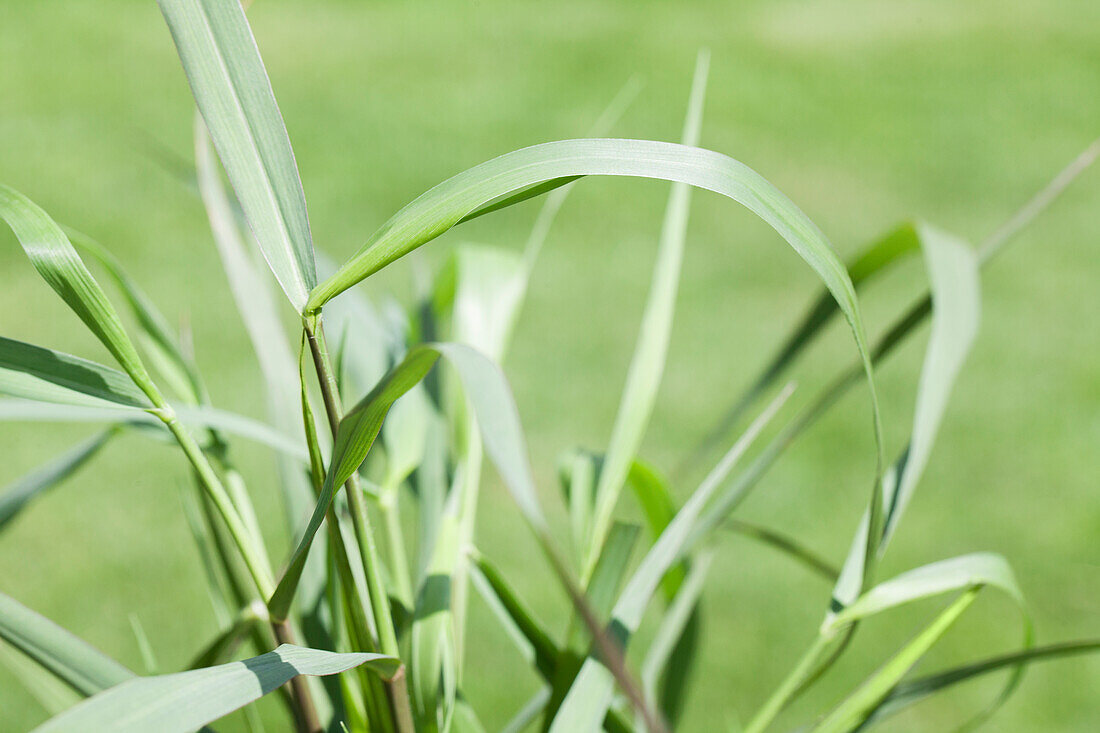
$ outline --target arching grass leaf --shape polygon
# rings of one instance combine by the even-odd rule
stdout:
[[[926,466],[956,378],[964,362],[977,331],[980,311],[980,288],[977,257],[966,243],[922,223],[918,228],[920,244],[924,252],[933,298],[933,322],[919,384],[911,438],[908,445],[883,479],[885,520],[879,552],[883,551],[892,536]],[[866,552],[868,524],[866,520],[861,525],[833,594],[834,605],[842,606],[850,603],[861,590]]]

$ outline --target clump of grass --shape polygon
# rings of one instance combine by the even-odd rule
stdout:
[[[132,430],[179,447],[193,478],[182,505],[197,544],[222,633],[198,647],[189,669],[161,675],[145,641],[146,676],[134,672],[7,596],[0,595],[0,636],[19,651],[3,656],[53,717],[38,730],[192,731],[243,707],[247,726],[257,726],[252,702],[277,689],[298,731],[483,730],[463,691],[470,589],[481,594],[544,686],[507,727],[518,731],[540,720],[543,730],[668,730],[684,709],[702,610],[699,603],[721,531],[741,531],[808,565],[835,587],[810,648],[751,718],[746,731],[764,731],[792,700],[830,671],[861,623],[898,606],[948,594],[955,596],[931,622],[834,707],[812,722],[815,731],[854,731],[963,680],[999,669],[1013,670],[998,700],[971,722],[983,720],[1016,688],[1026,663],[1097,650],[1096,640],[1036,648],[1021,590],[1004,558],[984,553],[941,559],[883,581],[876,570],[927,465],[941,420],[979,324],[979,268],[1100,154],[1095,144],[979,249],[924,223],[904,223],[845,267],[817,226],[764,178],[731,158],[698,147],[709,59],[704,52],[697,62],[681,144],[603,138],[638,87],[628,83],[587,139],[553,142],[508,153],[438,184],[392,217],[343,265],[319,267],[291,145],[243,9],[235,0],[159,0],[198,105],[195,177],[238,310],[254,347],[269,402],[269,421],[259,421],[213,408],[202,375],[165,317],[105,247],[56,223],[24,195],[0,185],[0,210],[36,269],[111,354],[120,370],[43,347],[0,338],[0,416],[12,419],[102,422],[109,427],[0,493],[0,525],[89,461],[117,434]],[[536,258],[556,213],[579,178],[596,175],[656,178],[672,183],[648,300],[607,450],[572,452],[562,460],[561,487],[568,514],[568,543],[551,531],[532,474],[517,410],[500,367]],[[824,290],[776,356],[685,465],[703,465],[723,442],[731,445],[681,506],[666,479],[639,456],[669,347],[692,188],[707,189],[738,202],[768,223],[820,278]],[[730,516],[788,445],[853,386],[866,383],[877,456],[865,515],[844,562],[835,566],[778,529],[748,524]],[[480,551],[475,520],[485,459],[494,466],[574,611],[564,636],[558,639],[533,615],[491,559]],[[407,312],[380,312],[353,286],[462,223],[545,194],[546,199],[524,253],[461,244]],[[917,678],[909,672],[984,589],[1000,590],[1020,605],[1022,650]],[[886,461],[873,367],[929,317],[931,326],[910,439],[894,461]],[[782,375],[838,312],[854,336],[856,362],[791,417]],[[231,448],[239,438],[266,444],[278,461],[290,556],[274,563]],[[856,288],[916,252],[924,257],[930,289],[875,342],[867,337]],[[625,653],[645,614],[655,604],[665,611],[636,676]],[[276,300],[252,250],[259,251],[301,324],[300,334],[288,339]],[[95,262],[122,294],[132,331],[80,255]],[[625,500],[639,504],[648,530],[616,518]],[[754,409],[757,415],[735,439],[729,436]],[[233,662],[242,646],[256,655]]]

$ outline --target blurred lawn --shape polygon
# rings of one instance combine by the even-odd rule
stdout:
[[[392,212],[435,182],[489,157],[530,143],[581,135],[630,74],[643,74],[647,85],[615,134],[676,140],[697,47],[714,52],[702,144],[748,162],[794,199],[846,254],[906,216],[920,216],[976,241],[987,234],[1100,131],[1100,5],[1093,0],[678,2],[382,2],[261,0],[250,14],[298,156],[317,245],[342,258]],[[1004,553],[1017,569],[1045,642],[1100,634],[1100,500],[1096,496],[1100,434],[1100,259],[1097,248],[1100,171],[1093,170],[985,273],[983,327],[918,495],[887,560],[886,572],[981,548]],[[261,416],[260,388],[198,204],[146,152],[150,138],[189,158],[191,100],[154,2],[0,1],[0,180],[27,193],[56,217],[106,242],[171,315],[190,323],[201,365],[219,406]],[[215,629],[176,494],[187,473],[176,453],[130,437],[111,446],[92,468],[34,505],[0,537],[0,588],[140,669],[128,613],[139,616],[165,669],[180,665]],[[557,501],[552,480],[555,455],[571,445],[605,445],[648,283],[666,187],[652,183],[595,180],[578,187],[545,248],[506,368],[517,394],[547,502]],[[768,229],[726,201],[701,193],[695,199],[671,361],[645,454],[660,466],[670,468],[763,362],[817,289],[812,275]],[[711,576],[702,657],[686,729],[715,730],[751,713],[811,639],[829,591],[818,580],[770,553],[732,538]],[[744,508],[744,515],[797,534],[833,558],[841,559],[860,513],[873,468],[865,391],[858,391],[789,453]],[[1100,725],[1100,659],[1081,659],[1036,667],[990,730],[1093,731]],[[6,229],[0,236],[0,333],[96,358],[108,358],[36,276]],[[481,542],[546,619],[561,627],[563,602],[528,564],[542,565],[504,493],[492,482],[485,494]],[[489,727],[499,727],[536,687],[502,634],[474,630],[466,690]],[[928,606],[868,625],[843,665],[795,712],[821,708],[878,663],[932,611]],[[1017,640],[1013,608],[990,595],[934,655],[946,663],[1006,648]],[[89,432],[88,427],[2,425],[0,482],[11,480]],[[923,346],[918,338],[880,372],[890,452],[905,439]],[[989,678],[895,720],[892,730],[943,730],[991,697],[999,681]],[[434,262],[458,236],[518,247],[534,216],[530,206],[478,221],[428,249]],[[872,331],[882,327],[923,281],[916,263],[869,290],[864,301]],[[800,372],[801,399],[853,355],[849,337],[837,327]],[[0,670],[0,729],[22,731],[45,717],[7,672]],[[240,446],[268,527],[280,522],[264,451]],[[368,289],[406,297],[409,269],[401,263]]]

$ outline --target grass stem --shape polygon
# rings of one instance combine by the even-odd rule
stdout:
[[[362,491],[360,487],[357,473],[353,473],[345,484],[345,491],[367,581],[370,604],[378,635],[379,647],[383,654],[400,657],[388,596],[381,574],[381,567]],[[335,437],[342,414],[338,387],[318,314],[305,319],[304,325],[330,428]],[[399,733],[415,733],[403,665],[395,676],[385,684],[395,724]]]

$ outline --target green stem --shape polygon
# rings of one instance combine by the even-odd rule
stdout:
[[[386,590],[382,580],[380,562],[357,473],[353,473],[345,484],[345,491],[366,577],[372,611],[382,653],[396,657],[400,654]],[[339,393],[318,314],[303,320],[331,431],[336,436],[342,414]],[[387,692],[399,733],[414,733],[403,665],[394,678],[386,683]]]
[[[371,652],[378,651],[367,619],[369,600],[360,593],[343,539],[335,507],[331,503],[326,513],[326,523],[330,550],[338,577],[349,639],[353,649]],[[305,377],[299,361],[304,432],[310,459],[310,475],[315,495],[321,495],[325,474],[325,470],[311,404],[309,400]],[[360,668],[352,673],[360,680],[364,694],[363,703],[368,720],[376,720],[383,733],[392,733],[393,725],[378,677]],[[350,706],[354,705],[354,701],[345,701]]]
[[[219,477],[188,430],[180,423],[171,407],[166,404],[153,411],[172,433],[194,469],[201,484],[225,523],[244,560],[251,576],[263,598],[269,598],[276,588],[269,567],[265,562],[263,554],[257,550],[251,533],[242,520]]]
[[[819,634],[795,667],[768,699],[745,728],[743,733],[761,733],[771,724],[790,698],[800,687],[804,679],[808,676],[825,649],[832,640],[832,636]]]

